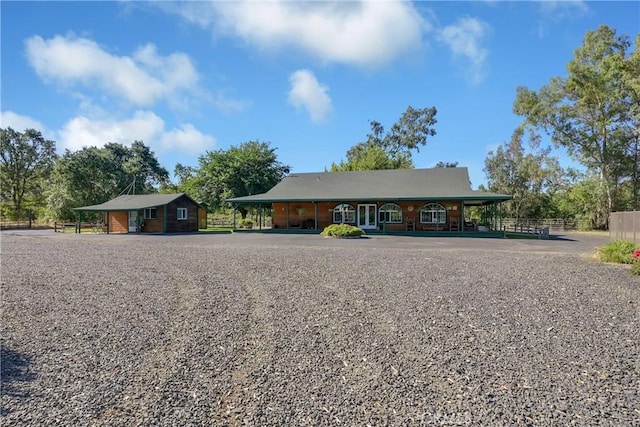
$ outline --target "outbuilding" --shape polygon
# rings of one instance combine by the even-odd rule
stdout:
[[[102,204],[80,207],[74,209],[78,214],[80,223],[84,212],[101,212],[105,229],[109,233],[161,233],[184,232],[196,232],[201,228],[206,228],[206,209],[187,195],[183,193],[171,194],[121,195]]]

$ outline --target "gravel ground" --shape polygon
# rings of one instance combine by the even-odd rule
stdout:
[[[640,281],[621,266],[597,263],[587,257],[594,245],[604,243],[603,238],[566,236],[564,240],[528,241],[447,238],[375,237],[357,240],[339,240],[310,236],[238,234],[228,235],[134,236],[76,235],[20,231],[2,233],[2,325],[2,425],[156,426],[223,425],[349,425],[476,425],[499,426],[589,425],[640,426]]]

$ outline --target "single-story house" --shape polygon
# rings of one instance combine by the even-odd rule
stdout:
[[[511,195],[472,190],[467,167],[451,168],[405,169],[290,174],[266,193],[228,199],[233,205],[255,205],[272,208],[272,229],[295,229],[300,228],[320,230],[333,223],[346,223],[355,225],[365,230],[382,230],[386,232],[440,232],[463,233],[478,230],[477,225],[465,220],[465,210],[473,206],[481,206],[482,220],[494,230],[499,230],[502,213],[502,203],[512,199]]]
[[[139,232],[148,233],[195,232],[200,228],[206,228],[206,209],[187,195],[183,193],[172,194],[121,195],[102,204],[80,207],[74,209],[79,214],[79,222],[82,222],[82,212],[102,212],[106,231],[110,233],[135,233]]]

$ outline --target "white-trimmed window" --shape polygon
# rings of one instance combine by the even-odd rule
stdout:
[[[155,208],[145,208],[144,210],[144,214],[143,218],[146,219],[157,219],[157,209]]]
[[[390,204],[386,204],[379,208],[379,223],[402,223],[402,209],[399,205],[388,203]]]
[[[441,205],[437,203],[431,203],[429,204],[425,204],[420,210],[420,222],[427,224],[446,224],[446,209]]]
[[[355,208],[348,204],[340,204],[335,206],[333,210],[333,223],[355,223]]]
[[[187,220],[187,208],[179,208],[181,207],[177,208],[177,220]]]

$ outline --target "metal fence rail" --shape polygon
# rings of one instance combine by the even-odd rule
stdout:
[[[629,212],[615,212],[610,214],[609,223],[609,232],[610,240],[623,240],[632,241],[636,243],[640,243],[640,211],[631,211]]]

